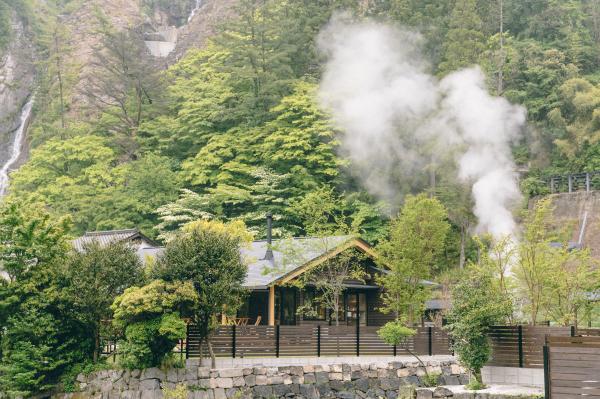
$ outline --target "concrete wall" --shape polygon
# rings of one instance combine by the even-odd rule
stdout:
[[[80,399],[85,398],[108,399],[118,398],[139,399],[162,399],[164,389],[172,389],[181,384],[188,386],[188,397],[192,399],[265,398],[273,399],[294,398],[314,399],[323,398],[397,398],[403,386],[422,386],[425,373],[440,373],[439,383],[446,385],[459,385],[467,382],[467,376],[462,368],[453,361],[442,361],[430,360],[425,362],[426,367],[422,367],[416,361],[406,362],[397,361],[388,363],[356,364],[342,363],[327,365],[317,365],[266,367],[262,366],[213,369],[191,365],[183,369],[170,369],[165,371],[156,368],[130,371],[120,370],[103,371],[86,376],[82,375],[78,376],[81,393],[55,395],[52,399]]]
[[[216,368],[251,367],[265,365],[271,366],[312,365],[329,365],[341,362],[348,364],[364,364],[400,362],[409,363],[416,361],[414,357],[404,355],[402,356],[374,356],[344,357],[341,359],[338,357],[328,357],[324,356],[318,357],[313,356],[301,357],[260,358],[252,357],[244,358],[240,357],[232,358],[216,358]],[[426,362],[432,361],[437,362],[452,362],[456,359],[452,356],[436,355],[434,356],[420,356],[421,359]],[[200,359],[190,359],[186,361],[188,366],[200,366]],[[211,365],[211,361],[208,357],[202,360],[202,366],[207,367]]]
[[[485,384],[506,385],[517,385],[533,387],[544,387],[544,369],[529,368],[503,367],[487,366],[482,369],[482,376]]]

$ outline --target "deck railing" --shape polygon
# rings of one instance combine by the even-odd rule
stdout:
[[[376,332],[382,327],[366,326],[220,326],[210,340],[216,357],[245,358],[249,357],[358,356],[390,356],[414,353],[418,355],[447,355],[451,354],[449,337],[444,330],[434,327],[419,327],[415,336],[407,340],[405,344],[397,347],[386,344]],[[187,357],[208,357],[207,347],[200,348],[199,334],[194,326],[189,327],[187,341]]]

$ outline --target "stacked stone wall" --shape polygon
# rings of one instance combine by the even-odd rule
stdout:
[[[80,375],[78,381],[81,392],[68,394],[55,395],[53,399],[76,399],[85,398],[108,399],[124,398],[131,399],[159,399],[164,397],[166,392],[185,384],[190,399],[220,399],[265,398],[272,399],[295,398],[299,399],[336,398],[348,399],[361,398],[412,398],[416,396],[415,387],[423,386],[427,381],[427,375],[438,375],[438,385],[456,385],[465,384],[468,379],[463,369],[453,361],[427,361],[424,366],[416,362],[395,362],[376,364],[343,364],[267,367],[263,366],[215,369],[190,365],[184,369],[163,370],[156,368],[141,370],[111,370],[94,373],[88,376]]]

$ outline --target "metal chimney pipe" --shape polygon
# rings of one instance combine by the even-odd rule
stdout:
[[[267,249],[265,255],[264,260],[268,260],[272,261],[274,258],[272,248],[272,225],[273,217],[272,215],[269,211],[266,215],[267,227]]]
[[[272,243],[272,222],[273,218],[271,213],[269,211],[266,215],[267,227],[267,242],[270,246]]]

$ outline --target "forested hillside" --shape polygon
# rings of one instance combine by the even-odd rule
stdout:
[[[199,216],[228,220],[240,218],[260,235],[265,211],[274,212],[280,234],[308,234],[307,217],[322,212],[328,221],[340,219],[371,241],[377,241],[388,213],[397,211],[402,195],[386,202],[368,195],[357,181],[352,164],[338,150],[338,129],[317,102],[316,94],[323,69],[323,56],[316,48],[317,35],[338,10],[362,18],[384,21],[423,33],[430,72],[441,78],[462,67],[479,64],[486,74],[489,91],[526,107],[529,121],[525,138],[514,144],[513,152],[521,169],[527,170],[521,183],[525,194],[544,193],[544,175],[600,169],[600,2],[596,0],[407,0],[237,1],[227,18],[215,24],[215,35],[198,49],[192,49],[165,70],[165,63],[149,57],[140,35],[149,17],[115,18],[115,9],[89,8],[82,18],[70,18],[86,6],[81,1],[48,1],[42,16],[35,0],[22,0],[29,6],[19,12],[33,26],[44,61],[40,61],[35,121],[29,130],[30,158],[13,176],[7,201],[44,204],[54,215],[71,215],[77,232],[137,226],[153,237]],[[398,176],[399,193],[433,191],[449,206],[454,232],[451,239],[459,242],[471,224],[470,198],[439,161],[408,180]],[[81,57],[72,57],[77,44],[68,39],[87,31],[94,38],[86,52],[87,68],[78,68]],[[161,1],[143,1],[140,15],[157,15]],[[1,2],[2,21],[11,7]],[[186,12],[195,3],[179,1]],[[453,264],[459,254],[448,254]],[[131,0],[131,9],[137,9],[138,2]]]

